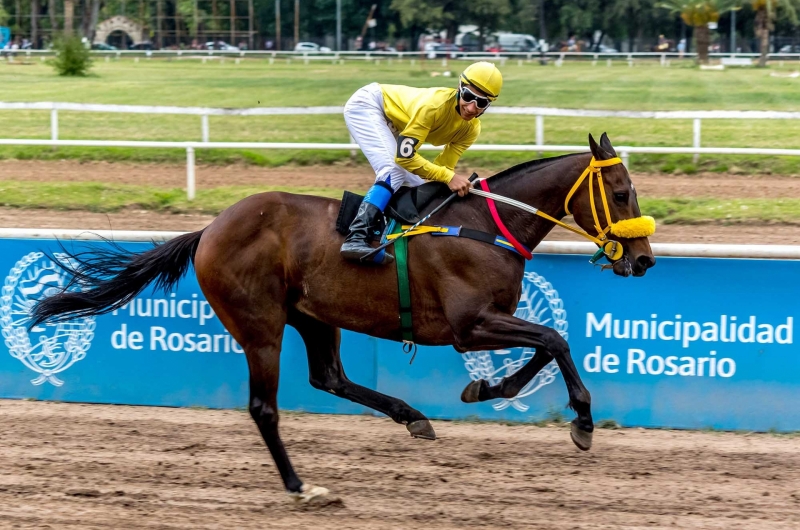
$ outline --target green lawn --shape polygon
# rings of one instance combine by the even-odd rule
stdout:
[[[335,65],[325,61],[307,65],[279,60],[270,65],[267,59],[202,63],[197,60],[143,60],[137,64],[130,60],[97,62],[92,77],[77,79],[56,77],[48,66],[34,61],[31,65],[0,64],[0,101],[53,101],[155,105],[231,107],[341,105],[359,87],[373,81],[421,86],[454,85],[457,79],[430,75],[444,70],[440,61],[373,64],[353,61]],[[767,69],[729,69],[725,71],[700,71],[686,64],[663,69],[656,61],[638,63],[632,68],[620,60],[609,67],[604,64],[566,62],[560,67],[510,61],[502,68],[506,81],[501,105],[623,110],[677,110],[700,109],[783,110],[800,111],[800,79],[770,76],[771,72],[793,70],[795,64]],[[546,117],[545,142],[555,144],[585,145],[587,133],[599,134],[606,131],[616,145],[690,146],[693,128],[690,120],[592,119]],[[200,117],[191,116],[161,116],[59,112],[61,139],[200,140]],[[340,115],[318,116],[238,117],[210,117],[211,141],[346,142],[349,137]],[[702,146],[795,147],[800,133],[800,120],[703,120]],[[800,159],[704,157],[699,167],[692,165],[689,157],[645,156],[631,159],[638,171],[695,170],[721,171],[732,165],[754,171],[788,174],[800,173]],[[179,151],[137,150],[61,149],[55,154],[51,149],[0,147],[0,157],[183,161],[184,154]],[[267,165],[330,162],[347,157],[348,152],[199,151],[198,162],[223,163],[238,161]],[[486,115],[480,143],[535,143],[535,124],[533,117]],[[49,138],[49,117],[48,111],[1,111],[2,137]],[[498,169],[534,156],[526,153],[468,153],[464,160],[475,166]],[[466,63],[454,62],[448,67],[456,74]]]
[[[266,59],[202,63],[197,60],[143,60],[135,64],[131,59],[97,63],[92,77],[79,79],[55,77],[50,68],[36,61],[29,65],[0,63],[0,101],[51,101],[124,104],[229,107],[342,105],[354,90],[372,81],[426,86],[454,86],[457,78],[431,75],[444,70],[440,62],[369,63],[348,61],[344,64],[270,62]],[[772,72],[795,70],[796,63],[764,69],[731,69],[724,71],[699,71],[687,64],[662,69],[657,62],[638,63],[631,68],[621,61],[612,65],[566,62],[560,67],[510,61],[502,69],[506,81],[502,105],[621,110],[708,110],[723,109],[800,111],[800,79],[770,76]],[[267,188],[229,187],[199,190],[196,201],[187,202],[183,190],[90,183],[85,184],[2,182],[0,192],[4,206],[112,211],[130,207],[178,212],[191,211],[215,214],[242,197]],[[200,117],[59,112],[61,139],[200,140]],[[546,143],[585,145],[587,133],[607,132],[615,145],[690,146],[693,128],[690,120],[584,119],[546,117],[545,124]],[[665,222],[800,222],[800,200],[725,200],[660,198],[642,198],[642,209]],[[211,141],[347,142],[348,135],[341,116],[210,117]],[[750,173],[800,174],[800,160],[790,157],[703,156],[696,165],[690,156],[633,155],[630,161],[636,171],[684,172],[708,171]],[[795,147],[800,136],[800,120],[703,120],[702,146]],[[185,154],[181,150],[1,147],[0,158],[87,159],[183,162]],[[262,165],[331,163],[349,156],[349,152],[313,151],[197,150],[198,162],[223,164],[238,161]],[[534,117],[486,115],[480,143],[535,143]],[[0,111],[3,138],[49,138],[49,111]],[[463,161],[471,167],[497,170],[536,156],[532,153],[467,153]],[[338,197],[342,191],[332,184],[331,188],[286,190]],[[457,73],[466,63],[450,63],[451,72]]]

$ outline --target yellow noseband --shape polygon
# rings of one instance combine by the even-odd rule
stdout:
[[[606,234],[610,233],[618,237],[627,239],[647,237],[655,233],[655,220],[649,216],[642,216],[635,218],[621,220],[615,223],[611,223],[611,217],[602,178],[602,168],[619,164],[623,161],[617,157],[606,160],[596,160],[593,156],[589,165],[575,183],[565,199],[565,212],[570,214],[569,202],[588,175],[591,210],[598,235],[594,237],[583,231],[579,233],[596,243],[600,249],[591,261],[594,262],[604,254],[610,261],[617,261],[623,256],[624,250],[622,244],[616,241],[609,241]],[[598,215],[594,192],[593,179],[596,175],[607,226],[602,228]]]

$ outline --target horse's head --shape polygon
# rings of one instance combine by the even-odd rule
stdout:
[[[628,172],[619,159],[607,135],[603,132],[599,144],[589,134],[589,142],[593,158],[592,164],[582,180],[570,194],[566,202],[566,210],[572,213],[575,221],[584,231],[603,240],[604,234],[610,241],[617,241],[622,246],[621,251],[608,244],[606,254],[613,263],[613,271],[620,276],[643,276],[649,268],[655,266],[655,260],[647,237],[653,233],[655,227],[652,218],[641,216],[636,193]]]

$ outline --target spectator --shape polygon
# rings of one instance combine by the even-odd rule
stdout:
[[[570,36],[567,42],[567,51],[568,51],[572,52],[577,51],[577,43],[575,35],[571,35],[573,36]]]
[[[686,50],[686,38],[681,38],[677,45],[677,50],[679,54],[679,58],[683,58],[684,54]]]

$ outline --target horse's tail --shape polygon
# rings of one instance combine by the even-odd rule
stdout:
[[[182,235],[144,252],[134,253],[114,244],[109,248],[97,249],[73,254],[64,249],[66,255],[53,260],[73,277],[61,292],[38,301],[30,312],[29,328],[45,322],[56,322],[104,314],[120,308],[135,298],[146,286],[155,281],[155,288],[166,292],[183,277],[194,258],[203,230]],[[72,290],[77,285],[81,290]]]

